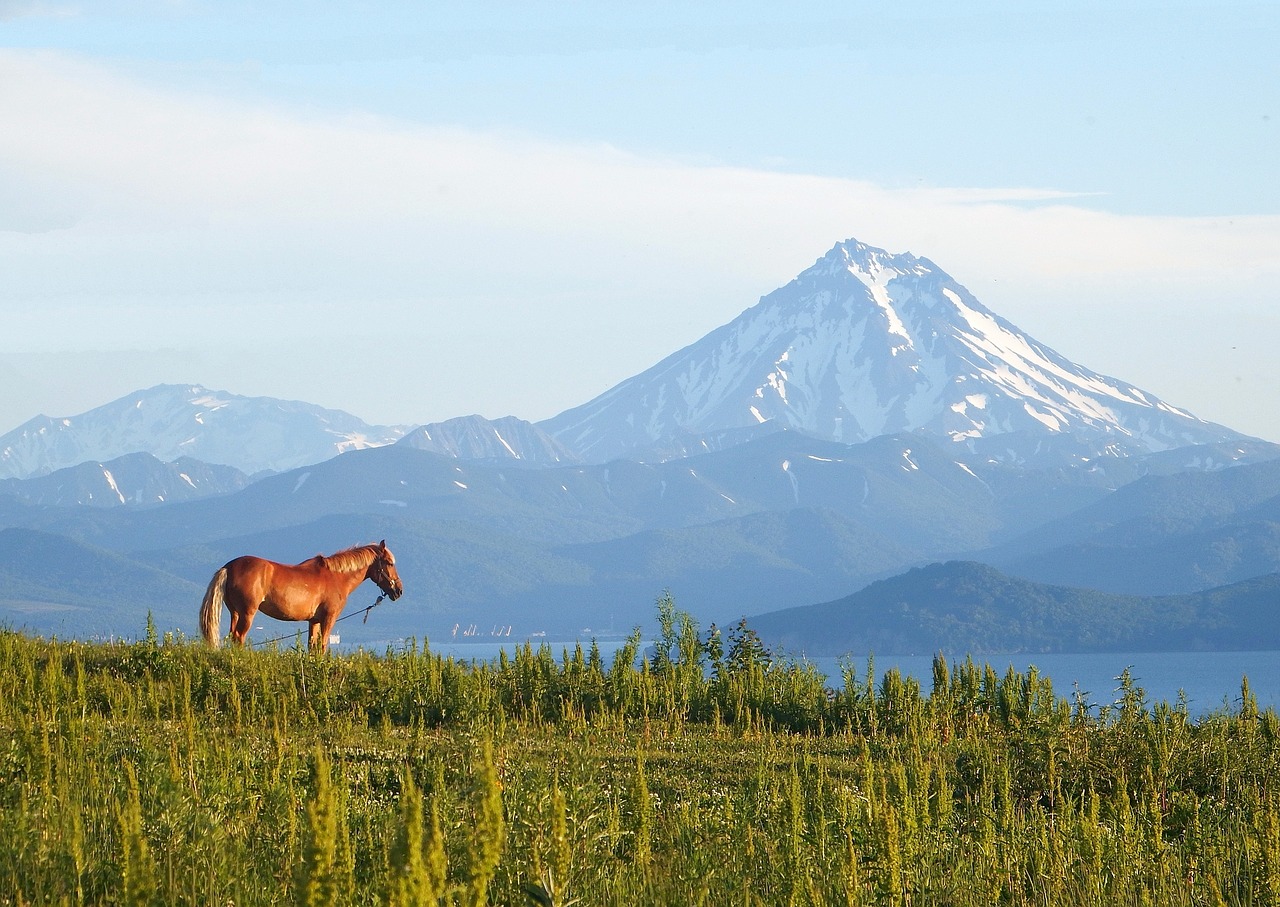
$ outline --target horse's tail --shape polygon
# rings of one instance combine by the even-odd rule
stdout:
[[[200,630],[205,641],[213,648],[218,648],[221,642],[220,619],[224,602],[225,586],[228,569],[224,566],[214,574],[205,592],[200,611]]]

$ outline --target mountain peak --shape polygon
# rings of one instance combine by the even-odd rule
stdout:
[[[810,270],[821,269],[828,271],[844,269],[860,277],[869,277],[874,283],[889,279],[886,274],[923,273],[920,260],[910,253],[891,253],[884,249],[869,245],[853,238],[849,238],[834,245]]]
[[[813,265],[729,323],[599,397],[542,424],[553,436],[588,460],[599,461],[664,446],[671,438],[706,435],[771,423],[829,440],[856,442],[895,432],[918,432],[956,444],[958,455],[1020,462],[1050,439],[1056,448],[1071,447],[1078,457],[1149,452],[1243,437],[1220,426],[1211,425],[1135,387],[1078,366],[993,313],[933,262],[909,253],[894,254],[852,238],[836,244]]]

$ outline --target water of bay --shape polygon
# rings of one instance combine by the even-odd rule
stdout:
[[[1224,708],[1239,708],[1242,678],[1247,677],[1260,708],[1280,709],[1280,651],[1254,651],[1250,652],[1169,652],[991,655],[973,658],[978,665],[990,664],[1001,677],[1010,666],[1021,673],[1034,665],[1042,677],[1049,677],[1058,696],[1072,699],[1077,688],[1091,705],[1108,705],[1116,701],[1120,674],[1128,667],[1135,684],[1144,690],[1150,703],[1175,701],[1184,692],[1193,716]],[[872,661],[877,680],[892,667],[917,680],[927,694],[932,684],[932,656],[876,656]],[[497,658],[501,649],[513,656],[518,642],[488,642],[431,644],[431,650],[463,660],[488,661]],[[843,686],[843,667],[848,664],[860,681],[866,678],[867,658],[814,658],[813,663],[833,687]],[[578,641],[534,640],[535,647],[545,641],[558,660],[566,648],[571,651]],[[622,640],[598,640],[598,645],[606,664],[610,663]],[[584,650],[592,641],[582,640]]]
[[[1011,666],[1021,673],[1034,665],[1041,676],[1050,678],[1056,695],[1072,699],[1077,688],[1091,705],[1109,705],[1117,700],[1120,674],[1127,668],[1135,684],[1144,690],[1150,703],[1165,701],[1173,703],[1185,692],[1190,712],[1198,716],[1222,708],[1236,709],[1240,706],[1242,679],[1246,676],[1260,708],[1280,708],[1280,652],[1258,651],[1250,652],[1168,652],[1013,655],[994,655],[973,659],[978,664],[988,663],[1001,675]],[[886,656],[874,658],[874,669],[879,676],[894,666],[903,674],[918,679],[926,693],[932,686],[932,656]],[[818,659],[818,668],[840,682],[840,659]],[[866,660],[853,662],[859,677],[865,680]]]

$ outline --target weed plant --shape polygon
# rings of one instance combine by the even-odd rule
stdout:
[[[704,634],[664,596],[652,658],[642,657],[638,631],[607,665],[595,646],[561,651],[527,645],[486,665],[460,662],[412,642],[397,650],[317,658],[296,650],[212,650],[177,638],[108,645],[44,640],[0,631],[0,904],[255,905],[710,904],[777,905],[1240,905],[1280,903],[1280,721],[1242,685],[1239,709],[1192,719],[1184,702],[1152,704],[1126,673],[1112,705],[1058,697],[1045,677],[936,657],[929,691],[911,678],[847,665],[838,690],[810,666],[771,658],[746,625]]]

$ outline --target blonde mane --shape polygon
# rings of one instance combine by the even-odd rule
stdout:
[[[351,547],[327,556],[320,556],[321,561],[331,570],[340,573],[351,573],[365,570],[378,557],[378,546],[370,544]]]

